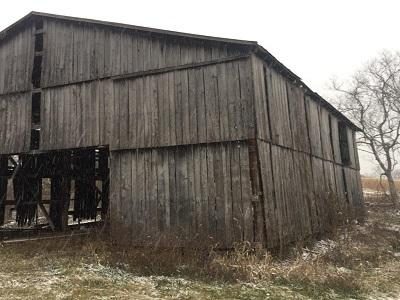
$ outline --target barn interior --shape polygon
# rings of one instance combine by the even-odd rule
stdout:
[[[0,210],[0,222],[3,226],[5,223],[14,224],[11,228],[46,228],[55,231],[64,231],[75,224],[103,222],[106,216],[109,203],[109,169],[108,165],[109,153],[107,146],[100,148],[87,148],[62,151],[53,151],[47,152],[33,151],[28,154],[19,154],[1,157],[0,164],[1,175],[0,188],[1,205]]]

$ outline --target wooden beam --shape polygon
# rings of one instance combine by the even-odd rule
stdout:
[[[4,203],[7,207],[8,206],[16,205],[16,201],[14,200],[5,200]],[[42,202],[41,200],[42,204],[50,204],[50,200],[42,200]]]
[[[7,177],[0,177],[0,225],[4,225],[5,213],[5,201],[7,194],[7,185],[8,181]],[[1,156],[0,159],[0,175],[3,175],[7,173],[7,169],[8,161],[7,156]]]
[[[34,241],[45,240],[61,238],[69,238],[82,236],[86,236],[90,234],[90,232],[85,232],[81,233],[76,233],[70,234],[64,235],[66,234],[60,235],[53,235],[42,237],[28,238],[14,239],[3,241],[2,244],[12,244],[24,242]]]
[[[238,60],[246,59],[250,57],[247,53],[244,55],[240,55],[222,58],[203,62],[185,64],[176,66],[166,67],[162,68],[136,72],[112,77],[110,78],[115,81],[140,77],[159,74],[176,71],[195,68],[218,64],[225,63]]]
[[[43,204],[44,203],[39,202],[39,207],[44,215],[46,219],[49,223],[50,227],[51,227],[52,231],[55,231],[55,227],[54,224],[51,219]]]

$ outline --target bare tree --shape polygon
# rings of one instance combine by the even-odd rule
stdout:
[[[399,195],[396,189],[393,177],[393,172],[397,164],[396,155],[400,148],[400,52],[393,53],[385,51],[376,58],[366,64],[364,68],[355,73],[347,84],[338,84],[336,81],[333,85],[335,90],[341,93],[339,105],[339,109],[351,119],[360,127],[362,131],[358,138],[357,142],[368,147],[388,181],[390,197],[396,208],[399,204]]]

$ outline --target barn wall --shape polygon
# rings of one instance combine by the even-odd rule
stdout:
[[[311,224],[315,219],[315,206],[313,194],[313,189],[312,170],[310,158],[306,155],[301,153],[296,156],[291,150],[276,146],[264,141],[260,140],[257,142],[264,199],[266,243],[268,247],[277,247],[288,243],[295,240],[310,236],[312,231]]]
[[[30,141],[31,117],[31,109],[30,104],[31,92],[27,93],[22,93],[7,95],[0,95],[0,154],[23,152],[29,150]]]
[[[312,96],[304,93],[304,89],[295,82],[291,81],[258,58],[253,55],[252,60],[253,75],[254,79],[255,115],[257,127],[256,134],[257,138],[284,147],[311,154],[316,157],[342,164],[339,141],[338,125],[339,121],[337,117]],[[358,159],[355,141],[354,130],[348,127],[347,132],[349,144],[350,162],[350,167],[359,169]]]
[[[110,149],[123,149],[217,142],[247,139],[253,137],[255,131],[253,105],[251,70],[249,60],[243,59],[234,61],[170,72],[131,79],[116,81],[114,85],[114,119],[116,120]]]
[[[266,245],[270,247],[281,246],[308,236],[321,234],[330,230],[337,220],[336,212],[341,211],[343,216],[357,211],[361,212],[363,208],[362,193],[357,152],[353,130],[346,128],[349,145],[350,165],[342,166],[339,142],[338,125],[339,120],[317,101],[310,96],[304,94],[303,89],[287,79],[257,58],[253,56],[252,63],[254,80],[255,112],[257,128],[256,132],[260,171],[264,198]]]
[[[34,26],[28,26],[17,32],[7,39],[2,41],[0,44],[0,94],[10,93],[20,91],[26,91],[30,89],[31,85],[32,66],[33,62],[34,48]]]
[[[40,150],[64,149],[104,145],[108,145],[112,132],[113,104],[113,84],[111,80],[101,80],[68,85],[49,89],[44,89],[42,93],[41,104],[41,122],[42,126],[40,140]]]
[[[44,87],[88,80],[147,70],[211,60],[224,57],[237,55],[248,51],[243,46],[229,47],[225,44],[192,39],[175,38],[137,31],[83,23],[72,23],[46,17],[44,25],[44,56],[42,76]]]
[[[304,153],[271,144],[261,140],[257,140],[260,162],[260,170],[262,181],[265,222],[266,242],[267,247],[277,247],[309,237],[329,232],[334,225],[339,221],[336,213],[340,212],[342,216],[351,217],[358,213],[362,213],[363,206],[362,199],[362,189],[359,171],[348,167],[343,167],[332,162],[317,158]]]
[[[162,148],[113,151],[111,157],[111,222],[113,237],[124,242],[132,242],[136,244],[151,242],[171,243],[176,246],[182,243],[198,242],[202,245],[217,244],[221,247],[231,247],[233,242],[254,240],[253,223],[252,194],[249,161],[249,150],[247,142],[228,142],[223,143],[167,147]]]
[[[255,133],[254,110],[252,89],[251,66],[247,58],[200,67],[171,71],[114,81],[110,79],[79,83],[44,89],[41,101],[42,124],[40,149],[44,150],[76,148],[109,144],[112,150],[121,149],[148,148],[168,146],[238,140],[253,138]]]
[[[136,97],[118,94],[118,101],[114,103],[110,76],[206,61],[235,56],[249,52],[248,46],[229,46],[223,43],[194,39],[176,38],[130,30],[113,28],[106,26],[67,22],[44,17],[44,29],[36,32],[34,24],[24,27],[0,43],[0,94],[7,95],[18,92],[24,93],[33,90],[31,81],[34,57],[35,36],[43,36],[44,41],[43,50],[38,55],[42,57],[40,86],[42,94],[41,99],[40,150],[62,149],[112,144],[115,149],[181,144],[237,139],[247,137],[254,128],[254,124],[240,118],[248,115],[247,108],[251,109],[250,96],[251,79],[245,65],[232,63],[225,66],[215,66],[205,70],[184,70],[166,75],[144,77],[132,83],[132,87],[144,92],[139,100],[146,104],[138,109],[148,109],[150,115],[143,116],[143,134],[134,142],[135,136],[127,140],[123,139],[126,132],[118,133],[111,142],[114,108],[116,120],[121,120],[121,128],[141,127],[138,116],[132,116],[133,110],[125,111],[121,108],[129,102],[136,102]],[[165,128],[166,119],[155,115],[165,103],[159,96],[165,91],[174,92],[175,105],[182,105],[182,113],[175,109],[176,120],[176,139],[172,133],[167,137],[156,133],[156,129]],[[26,140],[2,147],[1,153],[15,153],[29,150],[29,141],[21,147]],[[231,118],[231,125],[223,115],[220,121],[220,109],[230,110]],[[9,133],[3,126],[0,130],[0,140],[15,139],[7,137]],[[194,106],[201,97],[209,104],[208,108]],[[12,101],[7,103],[8,111],[18,111],[19,107],[10,107],[18,102]],[[228,89],[226,83],[231,80],[236,80],[235,89]],[[143,100],[157,101],[161,106],[148,107],[149,102]],[[22,121],[27,123],[25,130],[29,131],[30,114]],[[201,118],[207,119],[208,129],[203,127]],[[147,86],[140,85],[140,80],[151,85]],[[165,116],[172,121],[170,125],[174,126],[171,116]],[[131,119],[126,119],[126,113],[130,114]],[[170,100],[170,94],[163,100]],[[190,116],[183,110],[190,110]],[[199,129],[193,127],[200,123]],[[153,139],[161,136],[160,141]],[[173,78],[164,81],[168,76]],[[31,100],[27,98],[27,106]],[[10,124],[16,127],[20,125]]]
[[[315,97],[304,93],[304,89],[295,82],[289,80],[254,55],[252,58],[252,67],[254,80],[255,114],[257,128],[256,133],[257,138],[284,147],[293,149],[301,152],[308,153],[315,157],[342,164],[339,141],[339,119]],[[347,126],[347,134],[349,147],[350,161],[349,167],[359,169],[357,150],[355,140],[355,134],[354,130]]]

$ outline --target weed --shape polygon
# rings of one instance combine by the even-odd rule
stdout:
[[[306,244],[300,244],[288,251],[286,256],[276,258],[264,249],[254,249],[247,243],[236,244],[234,250],[227,252],[218,251],[212,248],[208,250],[150,247],[143,248],[121,247],[114,244],[106,235],[98,233],[87,237],[79,236],[61,240],[32,241],[21,244],[9,244],[0,248],[0,299],[201,299],[362,299],[368,296],[377,298],[398,295],[400,288],[400,242],[399,219],[390,206],[382,205],[384,200],[375,198],[365,199],[370,204],[366,213],[366,221],[361,224],[347,224],[343,226],[336,226],[332,236],[328,239]]]

